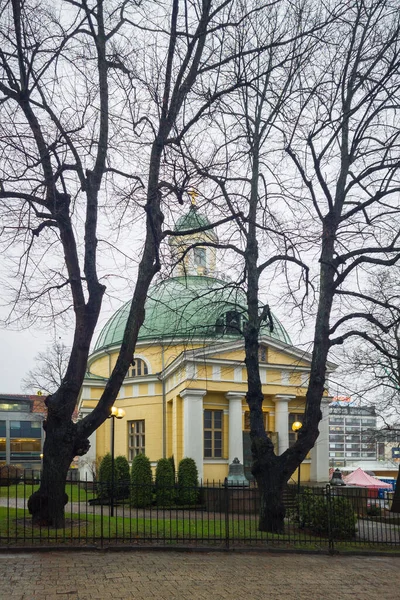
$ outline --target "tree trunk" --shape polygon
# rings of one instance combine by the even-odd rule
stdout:
[[[62,528],[65,524],[65,506],[69,500],[65,490],[67,475],[71,462],[77,453],[76,440],[76,427],[74,423],[60,421],[46,426],[46,437],[43,452],[43,461],[39,491],[34,492],[29,499],[28,504],[29,511],[32,515],[33,523],[43,526],[57,528]]]
[[[284,533],[285,506],[283,500],[283,493],[286,482],[282,476],[281,467],[277,465],[263,470],[264,472],[257,478],[257,482],[260,494],[259,530],[272,533]]]
[[[391,508],[391,512],[398,513],[400,513],[400,466],[399,464],[399,469],[397,477],[396,487]]]

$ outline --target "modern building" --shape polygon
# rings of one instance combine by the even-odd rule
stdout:
[[[377,459],[376,437],[377,419],[375,408],[372,406],[358,406],[354,404],[356,403],[349,401],[332,401],[329,407],[329,454],[331,466],[338,467],[346,466],[346,462],[363,461],[373,461]]]
[[[210,228],[207,232],[186,236],[176,236],[170,242],[171,254],[176,266],[173,276],[152,285],[147,299],[145,320],[141,329],[133,361],[116,401],[116,407],[125,409],[125,418],[115,421],[115,453],[127,456],[129,462],[139,453],[146,453],[154,466],[161,457],[174,456],[176,465],[182,457],[192,457],[196,462],[200,477],[204,481],[222,481],[228,473],[228,465],[237,457],[245,465],[246,473],[250,476],[249,410],[245,400],[247,385],[242,331],[246,323],[246,299],[243,291],[229,283],[218,270],[216,248],[205,243],[218,241],[215,232]],[[277,318],[273,317],[273,331],[266,322],[261,328],[260,345],[260,372],[264,397],[263,410],[266,429],[270,432],[277,452],[282,453],[297,437],[291,428],[293,422],[303,417],[311,356],[292,345],[289,335]],[[81,392],[79,411],[82,416],[90,412],[98,401],[116,361],[129,309],[129,301],[112,316],[101,331],[89,360],[88,371]],[[327,481],[329,468],[328,445],[328,397],[323,401],[323,415],[318,442],[300,469],[302,481]],[[110,422],[105,422],[91,437],[91,449],[81,462],[81,475],[91,477],[91,465],[110,450]],[[177,223],[175,229],[181,232],[209,225],[208,219],[193,206]],[[328,371],[336,366],[329,362]]]
[[[44,438],[43,423],[46,413],[46,409],[43,396],[31,395],[0,394],[0,464],[17,466],[23,469],[41,469],[41,456]]]

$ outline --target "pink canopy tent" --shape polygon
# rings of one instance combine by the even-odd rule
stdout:
[[[382,481],[375,477],[369,475],[359,467],[353,472],[343,478],[347,486],[348,485],[352,485],[362,487],[371,488],[388,489],[392,489],[391,485],[387,483]]]

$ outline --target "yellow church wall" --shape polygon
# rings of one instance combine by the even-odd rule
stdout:
[[[172,402],[168,402],[166,405],[166,453],[167,457],[173,456],[173,437],[172,439],[173,431],[173,417]]]
[[[94,374],[103,377],[109,377],[110,371],[110,355],[106,355],[99,358],[92,362],[89,367],[89,371]]]
[[[296,398],[295,400],[291,400],[288,405],[288,409],[289,413],[304,413],[305,407],[305,402],[304,398]]]
[[[299,366],[310,367],[310,363],[304,360],[295,357],[270,347],[268,349],[268,363],[273,364],[281,364],[286,365]]]
[[[228,458],[229,456],[229,416],[226,411],[224,411],[223,418],[223,427],[222,434],[223,438],[222,457],[224,458]]]
[[[125,416],[122,420],[115,419],[115,455],[121,454],[128,457],[128,425],[129,421],[140,420],[145,419],[146,435],[146,454],[151,461],[155,461],[162,457],[162,405],[161,398],[148,397],[143,399],[125,398],[117,401],[116,405],[125,410]],[[99,458],[111,450],[110,449],[111,440],[110,435],[110,425],[111,421],[107,420],[97,431],[96,444],[96,453]]]
[[[267,370],[266,371],[266,378],[267,384],[281,385],[281,370],[269,369]]]
[[[234,377],[234,371],[233,367],[223,366],[221,366],[221,380],[229,381],[233,381]]]
[[[219,482],[223,482],[225,478],[228,474],[229,468],[228,464],[224,463],[217,463],[213,464],[209,463],[205,463],[203,469],[203,480],[205,481],[218,483]]]
[[[300,469],[300,481],[303,482],[309,482],[310,480],[311,467],[310,463],[302,463]],[[298,469],[296,469],[296,470],[291,477],[290,483],[297,483],[298,481]]]
[[[99,388],[95,387],[97,388],[91,388],[90,393],[91,399],[95,399],[96,400],[100,399],[101,396],[103,392],[103,388]]]
[[[172,420],[173,424],[172,447],[172,453],[175,459],[175,463],[178,464],[183,457],[183,404],[181,399],[179,396],[175,396],[173,400],[172,407]]]

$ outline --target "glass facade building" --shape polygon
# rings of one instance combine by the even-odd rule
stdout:
[[[330,406],[329,413],[329,448],[330,466],[335,467],[346,466],[346,461],[373,461],[377,459],[376,416],[375,408],[366,406],[364,407],[355,406],[350,403],[333,402]]]
[[[43,426],[45,411],[43,399],[37,396],[10,395],[0,394],[0,464],[14,465],[26,469],[39,469],[40,467],[44,435]]]

